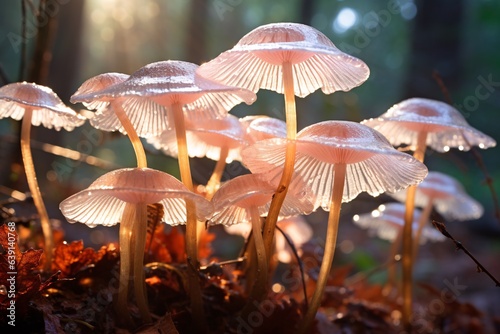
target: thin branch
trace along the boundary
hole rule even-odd
[[[490,191],[492,196],[495,215],[496,219],[500,222],[500,208],[497,194],[494,188],[493,180],[488,171],[485,165],[482,157],[478,150],[469,143],[465,135],[463,135],[464,140],[469,148],[470,146],[470,151],[475,159],[478,166],[482,172],[485,177],[485,181]],[[452,105],[453,103],[448,90],[445,85],[441,77],[437,71],[433,71],[432,75],[434,79],[437,83],[440,88],[442,93],[449,104]]]
[[[307,294],[303,264],[303,263],[293,242],[283,230],[277,225],[276,224],[276,229],[282,234],[285,240],[288,244],[292,250],[293,253],[297,260],[301,277],[302,285],[304,296],[305,309],[307,310],[309,308]]]
[[[457,241],[447,230],[445,224],[434,220],[432,220],[432,224],[446,237],[452,240],[455,244],[457,248],[462,250],[475,262],[477,266],[478,272],[483,272],[489,276],[495,283],[496,287],[500,287],[500,283],[482,264],[463,246],[461,242]]]

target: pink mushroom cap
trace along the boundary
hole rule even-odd
[[[189,119],[186,120],[186,138],[188,145],[188,155],[191,157],[206,157],[210,159],[218,161],[220,157],[221,148],[228,148],[228,153],[226,160],[226,164],[236,160],[241,162],[241,149],[247,145],[246,137],[244,130],[237,117],[229,114],[224,117],[216,119],[209,119],[199,122]],[[149,138],[146,140],[157,149],[161,149],[166,154],[173,157],[178,157],[178,150],[177,141],[174,129],[170,129],[165,131],[158,136]]]
[[[365,191],[374,197],[386,191],[394,192],[420,182],[427,174],[427,167],[408,154],[395,150],[385,137],[377,131],[359,123],[344,121],[325,121],[306,127],[297,134],[296,147],[295,173],[294,178],[301,178],[316,197],[315,208],[319,206],[329,211],[335,164],[342,163],[347,165],[346,177],[342,202],[347,202],[353,199],[361,192]],[[285,159],[284,154],[287,143],[286,139],[276,138],[259,141],[242,151],[243,163],[254,173],[263,173],[274,182],[280,178]]]
[[[210,117],[219,117],[236,105],[242,102],[250,104],[256,100],[256,95],[249,90],[225,85],[203,78],[194,73],[199,66],[188,62],[168,60],[149,64],[139,69],[123,82],[109,87],[93,94],[80,96],[80,100],[107,99],[120,97],[133,96],[148,98],[167,108],[176,103],[182,104],[185,111],[195,110],[203,108]]]
[[[416,191],[415,204],[420,207],[425,207],[431,199],[436,210],[447,219],[463,221],[464,220],[477,219],[482,216],[484,210],[481,204],[466,193],[463,186],[454,178],[441,172],[430,171],[427,176],[418,186]],[[387,194],[400,201],[405,201],[406,197],[406,192],[397,192],[393,194],[389,193]]]
[[[72,130],[76,127],[83,125],[85,118],[78,114],[72,109],[66,106],[54,92],[48,87],[33,83],[21,82],[16,82],[0,87],[0,118],[10,117],[16,120],[22,119],[27,108],[33,110],[31,124],[34,126],[42,125],[47,128],[52,129],[59,130],[63,128],[68,131]]]
[[[404,224],[405,209],[405,205],[400,203],[387,203],[381,205],[370,213],[353,216],[353,222],[357,225],[365,229],[367,229],[373,234],[384,240],[394,241],[403,228]],[[434,228],[429,226],[425,226],[422,231],[420,240],[420,244],[424,244],[428,241],[442,241],[446,239],[441,233]],[[418,224],[421,214],[421,210],[415,209],[413,217],[413,224],[412,226],[414,234],[418,228]]]
[[[404,145],[409,145],[411,149],[415,149],[418,133],[423,132],[428,132],[426,144],[430,147],[439,152],[445,152],[454,146],[462,150],[469,150],[471,146],[477,146],[483,149],[496,146],[496,142],[490,137],[470,126],[460,112],[453,107],[443,102],[422,98],[412,98],[403,101],[391,107],[388,111],[377,118],[374,118],[363,121],[362,123],[379,131],[386,136],[391,143],[395,146]]]
[[[250,207],[256,207],[261,216],[266,216],[277,185],[269,183],[261,175],[255,174],[247,174],[239,176],[224,183],[213,196],[212,201],[214,205],[214,214],[210,220],[210,225],[221,224],[227,226],[240,223],[251,222],[251,218]],[[313,207],[308,194],[298,182],[291,184],[289,193],[286,197],[280,212],[280,217],[284,218],[300,214],[308,213],[312,212]]]
[[[117,224],[120,220],[126,203],[139,204],[146,204],[161,203],[164,208],[164,221],[171,225],[185,224],[186,220],[186,201],[193,201],[196,206],[196,215],[199,220],[205,220],[211,217],[213,209],[212,204],[201,196],[190,191],[179,181],[169,174],[149,168],[125,168],[110,172],[98,178],[88,188],[73,195],[61,202],[60,209],[70,223],[80,222],[92,227],[99,225],[110,226]]]
[[[196,72],[205,77],[233,86],[243,87],[256,92],[261,88],[283,93],[283,85],[281,71],[281,67],[284,62],[290,62],[293,67],[294,91],[297,96],[304,97],[320,88],[326,95],[340,90],[347,91],[363,83],[369,77],[369,70],[365,63],[358,59],[342,52],[321,32],[309,26],[296,23],[274,23],[258,27],[247,34],[230,50],[224,52],[214,59],[200,66]]]
[[[258,116],[248,116],[241,119],[240,120],[247,134],[249,144],[251,144],[261,140],[273,138],[286,138],[287,135],[286,130],[286,123],[282,120],[266,116],[260,115]]]

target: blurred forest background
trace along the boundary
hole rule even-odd
[[[330,119],[358,121],[381,114],[394,104],[409,97],[423,97],[448,101],[435,77],[441,78],[454,104],[474,127],[500,141],[500,21],[500,0],[275,0],[195,0],[173,1],[151,0],[30,0],[23,1],[1,0],[0,5],[0,85],[24,80],[49,86],[69,105],[69,98],[86,79],[104,72],[130,73],[151,62],[170,59],[184,60],[200,64],[231,48],[245,34],[260,25],[288,21],[308,24],[323,32],[342,50],[365,61],[371,70],[370,78],[361,86],[350,91],[324,95],[319,91],[297,102],[299,129],[318,121]],[[32,130],[34,157],[40,184],[51,217],[62,219],[57,205],[63,199],[87,186],[100,175],[117,167],[131,167],[136,163],[128,139],[119,134],[99,132],[86,125],[70,133],[36,128]],[[478,221],[448,224],[449,230],[481,259],[499,277],[500,223],[495,216],[494,202],[481,171],[471,153],[454,150],[443,155],[428,150],[426,160],[429,169],[448,173],[461,181],[468,193],[484,205],[486,214]],[[352,214],[371,211],[389,198],[383,195],[375,199],[363,195],[343,207],[338,256],[334,265],[350,263],[358,270],[364,270],[385,260],[388,245],[369,236],[351,223]],[[484,305],[492,305],[486,300],[500,296],[497,290],[484,294],[486,288],[493,285],[488,279],[475,273],[475,266],[461,253],[456,253],[452,244],[447,241],[424,249],[416,276],[443,286],[443,278],[459,277],[459,282],[467,285],[472,300],[476,290],[484,292],[475,300]],[[4,118],[0,123],[0,200],[5,200],[12,189],[27,192],[19,149],[20,122]],[[237,116],[264,114],[283,119],[283,98],[276,93],[260,90],[254,106],[236,106],[231,112]],[[61,222],[69,239],[84,238],[89,246],[97,247],[103,243],[117,238],[116,230],[73,225]],[[496,192],[500,192],[500,156],[496,148],[480,152],[493,180]],[[151,167],[178,174],[176,162],[149,148],[148,157]],[[223,258],[236,257],[239,245],[233,237],[226,237],[226,242],[214,244],[215,254]],[[192,168],[197,182],[205,182],[214,166],[212,162],[194,158]],[[320,237],[325,227],[325,213],[319,212],[307,217]],[[230,176],[242,168],[229,166],[226,173]],[[62,150],[57,147],[68,148],[91,156],[80,155]],[[29,205],[16,205],[17,210],[28,210]],[[213,229],[219,236],[223,236],[221,229]],[[499,306],[496,302],[496,315],[500,314]],[[46,7],[40,12],[40,1]],[[71,105],[79,111],[82,105]]]

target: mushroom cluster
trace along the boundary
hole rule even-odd
[[[411,264],[417,250],[411,246],[440,236],[426,225],[433,207],[444,216],[457,220],[478,218],[482,212],[480,205],[462,194],[458,182],[443,174],[428,171],[423,163],[426,146],[443,153],[454,147],[468,151],[473,145],[484,149],[497,145],[493,139],[470,126],[454,108],[442,102],[419,98],[409,99],[394,106],[378,118],[357,122],[334,120],[321,121],[297,131],[297,114],[295,96],[303,98],[319,89],[325,94],[351,90],[368,79],[370,71],[364,62],[339,50],[323,33],[306,25],[294,23],[273,23],[256,28],[238,41],[234,47],[200,66],[182,61],[168,60],[147,64],[130,75],[119,73],[100,74],[85,81],[71,98],[71,102],[79,103],[96,112],[89,119],[91,126],[103,131],[118,131],[129,136],[138,164],[107,172],[90,185],[60,203],[60,210],[70,223],[80,222],[90,227],[119,225],[120,263],[119,291],[115,301],[116,312],[121,316],[121,325],[136,329],[152,321],[144,278],[144,254],[147,232],[147,205],[156,204],[163,206],[163,222],[170,225],[185,225],[186,268],[193,330],[200,333],[206,332],[205,302],[201,286],[198,253],[199,234],[203,226],[223,225],[230,231],[238,228],[250,244],[245,254],[247,303],[241,314],[250,314],[268,294],[272,260],[291,262],[285,244],[292,238],[297,249],[311,238],[313,231],[301,217],[320,209],[328,212],[325,247],[314,293],[306,297],[305,308],[297,328],[298,333],[309,333],[320,306],[334,258],[342,203],[353,201],[362,191],[374,197],[386,192],[407,204],[387,204],[367,216],[357,215],[353,221],[383,238],[403,241],[404,295],[403,321],[408,321],[411,304]],[[30,124],[69,130],[84,123],[85,119],[63,104],[49,88],[27,83],[17,83],[0,88],[0,117],[23,118],[21,145],[27,178],[44,232],[48,265],[53,246],[49,221],[37,183],[29,147]],[[240,119],[227,113],[239,103],[253,104],[260,89],[271,90],[284,95],[286,121],[264,116],[248,116]],[[147,156],[141,137],[163,153],[178,159],[180,180],[162,171],[148,168]],[[206,157],[217,162],[207,184],[194,184],[191,174],[190,158]],[[239,160],[251,173],[233,176],[226,182],[221,182],[226,164]],[[291,238],[275,237],[276,226],[281,226]],[[411,155],[394,148],[405,144],[415,153]],[[414,205],[425,207],[418,217],[414,211]],[[394,258],[399,243],[395,242],[390,257]]]

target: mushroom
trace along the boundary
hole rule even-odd
[[[385,291],[390,291],[394,285],[395,281],[395,267],[392,262],[397,258],[398,251],[401,245],[404,223],[405,209],[405,205],[400,203],[387,203],[381,205],[370,213],[353,216],[353,222],[357,225],[367,230],[382,239],[391,241],[392,245],[389,256],[388,279]],[[417,239],[419,244],[423,245],[428,241],[442,241],[446,238],[435,229],[430,227],[424,227],[421,231],[422,237]],[[419,223],[423,219],[427,222],[428,218],[423,217],[420,210],[416,209],[412,221],[412,228],[413,234],[417,234],[419,230]]]
[[[341,203],[354,199],[360,192],[365,191],[374,197],[385,191],[395,191],[419,182],[427,175],[427,167],[407,154],[395,150],[383,135],[368,127],[358,123],[343,121],[325,121],[306,127],[298,133],[295,143],[297,148],[295,160],[295,176],[305,181],[312,192],[316,196],[315,207],[320,206],[329,212],[328,225],[324,255],[315,291],[307,313],[300,328],[300,332],[306,333],[312,322],[319,306],[333,259],[338,227]],[[278,173],[272,171],[283,167],[285,160],[282,153],[286,148],[287,143],[286,139],[274,138],[260,141],[242,151],[243,163],[254,173],[267,173],[268,177],[275,178]]]
[[[6,85],[0,88],[0,118],[10,117],[16,120],[22,119],[22,126],[20,143],[23,162],[29,188],[36,208],[38,213],[44,237],[45,245],[44,244],[46,258],[45,269],[50,270],[52,260],[53,242],[52,230],[47,212],[38,184],[30,146],[30,136],[31,126],[37,126],[42,125],[47,128],[53,128],[58,131],[62,128],[68,131],[72,131],[76,127],[80,126],[85,122],[85,118],[75,113],[75,111],[66,106],[50,88],[33,83],[21,82]]]
[[[248,174],[239,176],[224,183],[214,195],[212,201],[214,208],[214,213],[209,223],[210,225],[221,224],[225,226],[229,226],[242,223],[251,223],[253,232],[253,238],[255,246],[257,258],[257,282],[260,280],[267,281],[267,259],[264,247],[261,229],[262,229],[260,216],[266,216],[275,190],[276,185],[266,181],[263,175],[255,174]],[[298,181],[291,184],[290,194],[285,200],[280,212],[280,216],[284,218],[300,214],[308,213],[312,212],[312,206],[309,195],[303,191],[303,185]]]
[[[207,119],[221,117],[235,105],[243,102],[250,104],[255,101],[256,95],[249,90],[225,85],[203,78],[195,74],[198,65],[186,62],[169,60],[152,63],[137,70],[126,81],[114,85],[93,94],[90,99],[120,100],[132,97],[139,101],[150,100],[166,109],[168,124],[175,128],[178,150],[178,158],[181,180],[189,190],[193,190],[186,140],[186,132],[184,116],[184,112],[194,112],[202,110]],[[199,325],[200,331],[204,324],[202,299],[197,270],[198,266],[197,253],[197,224],[194,203],[189,200],[186,202],[187,208],[186,237],[186,251],[188,259],[190,293],[194,322]]]
[[[88,108],[97,110],[96,114],[90,121],[91,125],[98,129],[106,131],[114,131],[118,130],[128,136],[134,149],[137,161],[137,167],[142,168],[147,168],[147,161],[144,148],[138,136],[149,136],[158,132],[166,128],[166,114],[164,108],[149,100],[136,97],[129,97],[125,95],[131,91],[140,91],[142,87],[138,85],[135,87],[123,87],[119,95],[103,94],[102,92],[109,88],[122,83],[127,80],[130,76],[120,73],[104,73],[91,78],[85,81],[71,97],[71,103],[81,102]]]
[[[285,154],[286,158],[281,178],[266,221],[264,236],[266,250],[270,256],[276,222],[290,182],[294,167],[296,128],[295,96],[304,97],[320,88],[326,95],[340,90],[347,91],[359,85],[369,77],[369,70],[365,63],[358,59],[342,52],[321,32],[309,26],[295,23],[273,23],[258,27],[247,34],[230,50],[224,52],[214,59],[200,66],[197,73],[205,77],[230,85],[246,88],[256,92],[261,88],[275,91],[284,94],[288,144]]]
[[[471,146],[478,146],[484,149],[495,146],[496,142],[490,137],[475,129],[469,125],[459,111],[447,104],[439,101],[422,98],[412,98],[403,101],[391,107],[388,111],[377,118],[374,118],[361,122],[383,133],[393,145],[398,146],[402,144],[408,145],[414,152],[414,157],[423,163],[427,145],[439,152],[446,152],[452,147],[456,147],[461,150],[469,150]],[[411,328],[410,322],[412,302],[412,239],[411,224],[415,198],[416,187],[410,187],[407,191],[405,228],[403,234],[403,300],[404,298],[402,320],[405,328]]]
[[[274,118],[266,116],[261,115],[259,116],[247,116],[239,120],[246,131],[249,144],[252,144],[260,140],[268,139],[273,138],[286,138],[286,124],[284,121]]]
[[[99,225],[110,226],[120,223],[119,239],[120,249],[120,282],[116,306],[118,315],[125,316],[130,323],[130,315],[127,306],[129,278],[133,277],[134,292],[141,319],[146,322],[151,322],[151,317],[148,310],[147,297],[145,290],[143,265],[147,228],[147,204],[159,203],[163,205],[164,213],[163,221],[171,225],[185,224],[187,217],[185,202],[190,201],[196,203],[196,210],[195,214],[198,219],[209,219],[212,213],[213,207],[209,201],[187,189],[181,182],[169,174],[149,168],[125,168],[110,172],[98,178],[88,188],[73,195],[61,202],[60,210],[70,223],[80,222],[92,227]]]
[[[413,256],[416,257],[419,241],[421,237],[423,228],[428,221],[433,207],[447,220],[457,220],[462,221],[481,218],[483,212],[483,208],[481,204],[467,194],[461,184],[454,178],[446,174],[434,171],[430,171],[427,176],[417,187],[415,197],[415,206],[423,208],[422,218],[419,222],[419,226],[414,238],[416,241],[413,252]],[[399,201],[404,202],[406,198],[406,192],[402,191],[393,194],[389,193],[388,194]]]
[[[241,162],[241,150],[247,143],[243,127],[237,117],[228,114],[225,117],[208,119],[200,123],[190,117],[186,118],[186,140],[188,144],[188,155],[191,157],[206,157],[217,162],[214,170],[205,188],[207,193],[207,198],[210,199],[218,188],[226,164],[236,160]],[[168,130],[158,136],[149,138],[146,140],[156,148],[161,150],[166,154],[173,157],[178,157],[178,149],[176,137],[174,131]]]

